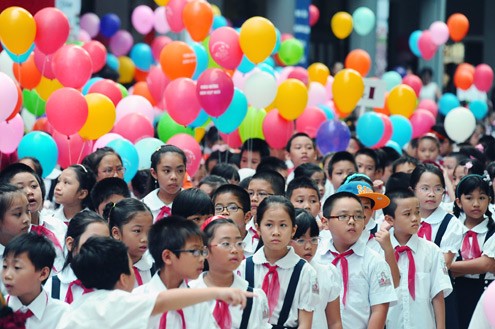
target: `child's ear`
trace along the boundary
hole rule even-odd
[[[384,219],[390,226],[394,226],[394,218],[389,215],[385,215],[384,218]]]
[[[120,230],[116,227],[114,227],[116,226],[112,227],[111,231],[111,235],[114,239],[118,240],[122,240],[122,238]]]
[[[81,189],[80,191],[79,189],[78,195],[78,199],[82,200],[86,198],[88,194],[89,193],[87,189]]]
[[[166,250],[163,250],[161,255],[163,263],[166,265],[171,265],[172,263],[172,257],[176,255],[174,253],[168,249],[164,249]]]
[[[47,279],[48,279],[50,275],[51,269],[47,267],[43,267],[40,271],[39,281],[42,282],[43,282]]]
[[[297,229],[297,225],[294,225],[292,231],[291,236],[291,240],[293,238],[295,234]]]
[[[457,205],[460,209],[462,209],[462,205],[459,198],[456,198],[455,201]],[[491,199],[490,200],[491,202]]]
[[[244,223],[247,224],[250,220],[252,216],[252,215],[251,211],[249,211],[245,213],[244,218]]]
[[[328,229],[328,219],[326,218],[322,215],[321,214],[320,219],[323,229]]]
[[[152,177],[156,180],[157,178],[157,174],[154,168],[150,168],[150,173]]]
[[[69,252],[72,252],[74,241],[74,240],[71,236],[67,236],[69,237],[66,237],[65,243]]]

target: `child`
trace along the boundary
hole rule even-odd
[[[89,237],[94,236],[109,236],[109,230],[107,222],[100,216],[91,210],[86,210],[79,213],[74,216],[74,220],[69,223],[65,240],[65,244],[67,249],[67,254],[64,266],[58,274],[46,282],[45,287],[46,291],[50,294],[52,298],[71,303],[89,290],[81,284],[75,275],[70,265],[73,258],[79,251],[79,250]]]
[[[2,280],[9,294],[7,297],[7,302],[14,312],[20,312],[26,315],[27,319],[26,324],[26,329],[35,328],[54,328],[63,314],[69,309],[66,303],[51,298],[41,285],[50,277],[50,271],[53,266],[55,257],[55,250],[51,243],[45,237],[32,233],[26,233],[16,237],[7,244],[4,253]]]
[[[444,298],[452,292],[452,288],[443,256],[438,246],[417,236],[420,221],[419,210],[419,201],[412,191],[405,189],[389,193],[390,204],[384,208],[385,220],[392,226],[391,237],[400,272],[400,284],[396,290],[398,299],[397,303],[391,305],[387,318],[387,327],[394,328],[445,328],[445,307]]]
[[[224,178],[220,176],[214,175],[208,175],[201,180],[198,185],[198,188],[205,192],[205,193],[211,197],[214,193],[215,193],[216,189],[225,184],[228,184],[228,181]]]
[[[495,231],[495,225],[488,207],[490,200],[490,188],[487,177],[476,175],[467,175],[459,183],[456,190],[456,201],[454,207],[454,214],[463,220],[462,235],[462,247],[459,252],[458,257],[451,267],[452,274],[456,277],[454,288],[457,300],[457,309],[460,328],[467,328],[477,302],[484,290],[495,278],[495,239],[493,235]]]
[[[271,170],[279,172],[284,178],[285,179],[287,179],[288,173],[288,168],[286,162],[276,157],[270,156],[262,159],[258,166],[257,165],[256,171],[262,171]]]
[[[71,306],[70,310],[63,315],[56,329],[92,329],[96,328],[117,329],[127,328],[138,329],[148,328],[153,318],[163,313],[213,299],[219,299],[231,304],[245,306],[247,297],[253,297],[252,293],[230,288],[184,289],[176,289],[137,296],[129,293],[132,289],[135,280],[133,276],[132,264],[127,253],[127,249],[123,243],[106,237],[91,237],[82,247],[79,254],[75,256],[71,264],[83,285],[95,290],[85,295]],[[176,326],[172,328],[181,328],[181,326]]]
[[[99,181],[105,178],[112,177],[117,177],[123,179],[124,174],[125,170],[122,160],[119,154],[109,147],[104,147],[98,149],[92,153],[88,155],[83,159],[82,163],[86,168],[90,168],[96,175],[96,180]]]
[[[392,172],[395,173],[401,172],[409,174],[419,165],[419,161],[416,158],[408,156],[409,155],[404,155],[398,159],[393,162],[392,167]]]
[[[320,240],[319,233],[319,227],[314,217],[307,211],[303,209],[296,209],[296,221],[297,229],[291,242],[291,246],[293,247],[296,254],[311,264],[316,271],[318,280],[320,300],[314,312],[312,327],[316,329],[323,328],[333,329],[342,327],[340,312],[340,302],[339,297],[341,288],[339,283],[340,279],[339,273],[335,266],[331,264],[322,265],[313,260]]]
[[[474,158],[466,158],[459,161],[458,165],[454,168],[453,177],[453,187],[455,191],[458,184],[463,177],[469,174],[475,174],[482,175],[484,171],[484,165],[478,160]]]
[[[349,175],[358,171],[357,166],[354,160],[354,156],[348,152],[342,151],[334,154],[332,158],[329,163],[328,170],[328,176],[333,188],[332,193],[338,189],[343,182],[345,178]]]
[[[183,217],[194,222],[199,228],[203,224],[205,220],[213,215],[214,211],[214,207],[211,198],[199,188],[191,188],[180,192],[175,199],[172,208],[172,215]]]
[[[231,219],[217,218],[217,216],[207,220],[202,229],[205,235],[205,243],[208,248],[208,271],[201,274],[197,280],[191,282],[191,288],[222,287],[234,287],[243,290],[253,291],[253,287],[248,287],[248,282],[244,280],[239,276],[233,273],[240,264],[244,257],[243,252],[244,243],[237,225]],[[241,328],[250,329],[272,328],[268,323],[268,316],[269,314],[268,303],[265,293],[260,289],[255,289],[254,293],[258,296],[251,301],[248,301],[248,307],[243,311],[236,307],[231,307],[220,301],[212,301],[208,302],[210,312],[212,313],[220,329],[237,329]]]
[[[68,225],[69,222],[77,213],[86,208],[91,208],[91,203],[90,192],[95,183],[95,176],[92,171],[87,169],[84,165],[76,164],[77,165],[72,165],[65,169],[58,178],[54,194],[56,203],[60,204],[61,206],[53,212],[52,216],[61,220]]]
[[[446,172],[447,172],[447,176],[452,183],[453,181],[453,177],[455,168],[456,168],[460,161],[465,159],[465,156],[459,152],[454,152],[447,154],[443,159],[443,167]]]
[[[304,163],[297,167],[294,171],[294,179],[301,177],[306,177],[312,179],[316,184],[321,198],[325,195],[325,187],[326,177],[325,173],[323,169],[317,165],[313,163]]]
[[[293,165],[293,168],[297,168],[301,164],[305,163],[316,162],[317,154],[314,141],[305,133],[300,132],[293,135],[289,140],[286,146],[286,152],[288,153],[288,157],[291,161]],[[291,177],[289,176],[288,180],[291,180]]]
[[[116,203],[122,199],[131,197],[128,185],[121,178],[115,177],[109,177],[101,180],[96,183],[91,191],[91,198],[94,209],[92,209],[102,216],[104,207],[109,203]]]
[[[286,193],[286,197],[290,200],[294,207],[307,210],[313,217],[318,218],[321,209],[320,196],[318,189],[313,180],[306,177],[299,177],[291,181],[288,185]]]
[[[152,154],[151,159],[151,167],[150,171],[152,178],[150,181],[150,190],[153,190],[142,200],[151,210],[155,221],[164,217],[170,216],[172,204],[175,198],[181,190],[186,170],[187,159],[185,153],[178,147],[171,145],[163,145]]]
[[[240,153],[240,169],[245,168],[251,168],[256,170],[258,165],[262,159],[270,155],[270,150],[268,145],[265,140],[257,138],[250,138],[245,141],[242,145]]]
[[[227,163],[219,163],[211,170],[210,175],[214,175],[222,177],[226,179],[228,183],[238,185],[240,181],[240,177],[238,172],[238,168],[235,165]]]
[[[436,162],[438,157],[440,153],[440,144],[437,138],[433,134],[429,133],[419,138],[418,142],[417,151],[417,159],[421,162]]]
[[[355,157],[355,161],[357,166],[358,172],[366,175],[373,181],[380,177],[375,177],[376,173],[378,169],[378,162],[379,162],[377,154],[374,149],[366,148],[361,148],[356,152]]]
[[[145,204],[138,200],[130,198],[126,198],[116,203],[111,203],[106,206],[104,212],[104,218],[108,219],[111,237],[121,241],[127,246],[129,255],[132,261],[134,274],[136,279],[135,287],[142,285],[144,283],[149,282],[155,271],[153,267],[153,261],[151,257],[147,252],[148,248],[148,234],[153,223],[153,218],[150,210]]]
[[[270,312],[269,324],[278,328],[292,328],[309,329],[312,325],[313,312],[319,300],[319,289],[315,270],[305,261],[300,258],[289,245],[296,231],[295,220],[295,210],[289,200],[281,196],[269,196],[260,203],[256,219],[256,228],[263,241],[264,245],[252,256],[243,261],[239,269],[241,276],[249,282],[250,286],[263,289],[267,295]]]
[[[352,193],[346,192],[337,192],[326,200],[323,207],[323,215],[326,220],[326,225],[332,236],[332,240],[322,242],[317,253],[317,261],[324,264],[332,263],[337,266],[342,276],[341,312],[343,328],[384,328],[389,303],[396,300],[389,267],[381,255],[366,247],[365,243],[359,239],[364,228],[365,216],[359,197]]]

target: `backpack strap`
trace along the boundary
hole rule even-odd
[[[247,329],[248,324],[252,309],[253,303],[253,298],[247,298],[246,306],[243,311],[241,323],[239,329]],[[253,288],[251,286],[248,286],[246,291],[253,292]]]
[[[51,297],[54,299],[60,299],[60,290],[61,282],[58,276],[57,275],[53,275],[55,276],[52,276],[52,282]]]
[[[484,242],[485,244],[486,242],[495,232],[495,228],[493,228],[489,230],[488,231],[485,237]],[[482,273],[481,275],[480,273],[479,279],[483,281],[485,280],[486,274],[487,273]]]
[[[299,280],[302,269],[306,262],[305,260],[301,259],[295,266],[289,282],[288,288],[285,297],[281,311],[278,319],[277,326],[281,326],[283,327],[289,316],[290,311],[295,295],[295,293]]]
[[[248,281],[248,285],[251,287],[254,287],[254,263],[251,255],[250,257],[246,258],[245,273],[245,280]]]
[[[434,243],[439,247],[448,226],[453,217],[453,215],[451,214],[446,214],[443,219],[442,221],[435,237]]]

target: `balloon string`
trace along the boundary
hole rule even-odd
[[[39,97],[36,98],[35,112],[35,116],[38,117],[38,108],[41,97],[42,96],[38,95]],[[42,67],[42,73],[41,71],[42,76],[44,76],[45,68],[45,66],[48,61],[46,56],[45,56]]]
[[[85,147],[86,142],[89,142],[85,139],[83,139],[83,143],[76,163],[78,163],[79,164],[81,160],[82,154]]]
[[[67,136],[68,152],[69,150],[68,154],[69,152],[69,163],[67,164],[71,165],[72,159],[71,149],[70,136]]]

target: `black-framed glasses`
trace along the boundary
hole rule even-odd
[[[194,257],[198,257],[202,256],[203,257],[207,257],[209,253],[207,247],[202,248],[204,249],[194,249],[176,250],[172,250],[172,252],[177,253],[175,252],[183,253],[183,252],[192,254]]]
[[[345,214],[341,214],[343,215],[329,216],[330,219],[335,218],[339,220],[340,221],[348,221],[352,218],[356,221],[363,221],[365,220],[365,216],[361,214],[351,215]]]
[[[225,241],[217,244],[211,244],[211,246],[216,246],[223,249],[227,250],[231,250],[233,247],[239,250],[243,250],[245,248],[246,244],[244,241],[231,242]]]
[[[228,204],[227,206],[217,205],[215,205],[214,210],[216,214],[221,213],[225,210],[230,213],[233,212],[237,212],[237,211],[242,208],[240,207],[235,204]]]
[[[309,239],[307,239],[301,238],[292,240],[297,244],[301,246],[303,246],[308,242],[312,244],[313,245],[318,245],[321,240],[321,238],[319,237],[313,237]]]

